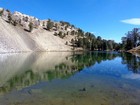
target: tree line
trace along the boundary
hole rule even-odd
[[[140,28],[135,28],[131,31],[128,31],[125,35],[125,37],[122,37],[122,46],[121,46],[123,50],[129,50],[140,45]]]
[[[117,51],[120,50],[120,44],[116,43],[114,40],[110,40],[102,39],[102,38],[101,36],[97,36],[97,37],[92,33],[88,32],[84,33],[85,32],[80,29],[78,29],[78,34],[77,38],[71,40],[72,45],[75,47],[81,47],[85,50],[89,50],[92,51],[96,50],[101,51],[108,51],[113,50]]]
[[[71,41],[73,45],[73,46],[77,47],[81,47],[86,50],[91,50],[91,51],[95,50],[108,51],[112,50],[114,51],[118,51],[122,50],[123,51],[127,51],[136,47],[140,46],[140,28],[136,28],[132,29],[132,31],[128,31],[125,35],[125,37],[122,37],[122,41],[121,43],[117,43],[113,40],[110,40],[102,39],[102,37],[98,36],[97,37],[92,33],[88,32],[84,33],[85,32],[80,29],[78,31],[78,35],[77,39],[72,39]],[[84,36],[82,37],[79,36]]]

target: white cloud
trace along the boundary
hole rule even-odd
[[[125,74],[127,75],[122,75],[122,77],[129,79],[136,79],[140,80],[140,74]]]
[[[140,18],[130,18],[132,19],[121,20],[121,22],[134,25],[140,25]]]

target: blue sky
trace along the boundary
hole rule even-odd
[[[113,39],[117,42],[121,42],[121,37],[128,31],[132,30],[133,28],[140,27],[140,11],[139,13],[140,7],[140,0],[0,0],[0,7],[3,7],[12,11],[19,11],[26,14],[34,16],[40,19],[47,19],[49,18],[54,20],[61,21],[59,20],[67,21],[84,30],[84,31],[93,32],[96,36],[100,36],[105,39]]]

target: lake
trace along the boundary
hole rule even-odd
[[[128,53],[106,52],[52,52],[44,53],[46,52],[38,53],[30,53],[0,54],[0,105],[140,105],[140,57]]]

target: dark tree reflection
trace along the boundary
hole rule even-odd
[[[133,71],[135,73],[140,73],[140,57],[138,56],[133,55],[129,53],[123,53],[122,56],[122,64],[126,64],[129,70]]]

